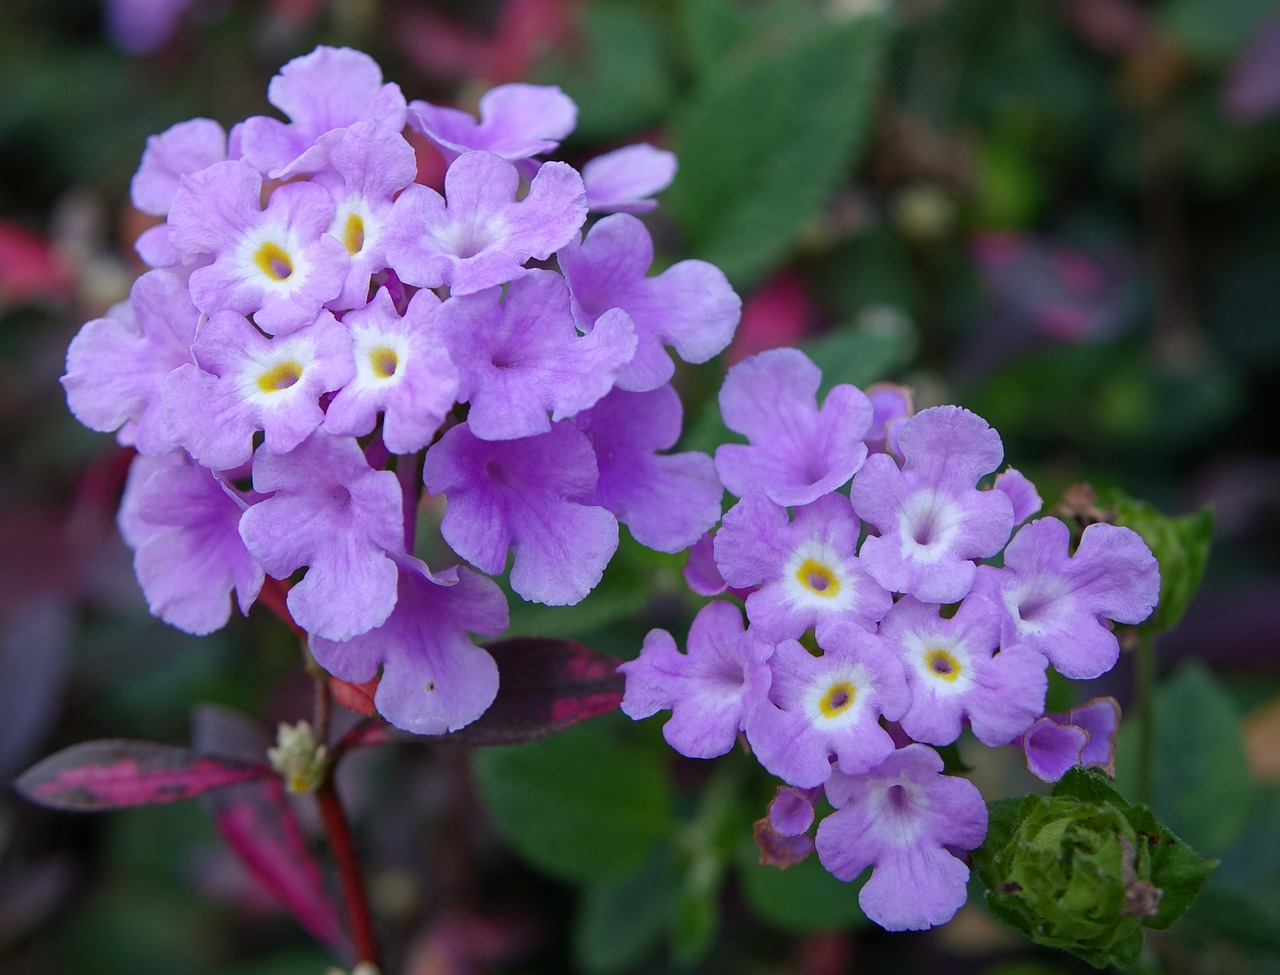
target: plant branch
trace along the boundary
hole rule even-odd
[[[352,939],[357,955],[357,961],[379,966],[379,953],[371,915],[359,863],[347,819],[335,787],[331,768],[315,795],[338,872]]]

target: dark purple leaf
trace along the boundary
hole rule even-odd
[[[279,779],[274,777],[206,797],[206,804],[223,839],[259,884],[279,901],[311,935],[349,962],[353,956],[338,910],[328,891],[323,872],[311,852]]]
[[[336,757],[350,749],[379,746],[399,742],[418,740],[415,736],[398,730],[379,718],[363,719],[342,735],[332,752]]]
[[[192,750],[143,741],[123,740],[101,740],[81,743],[48,757],[19,777],[15,785],[28,799],[53,808],[91,811],[167,803],[191,798],[203,793],[275,774],[266,763],[250,763],[201,755]]]
[[[537,638],[516,638],[491,644],[487,648],[498,664],[500,679],[498,695],[492,706],[479,720],[456,732],[443,736],[441,740],[476,745],[495,745],[519,743],[546,737],[577,723],[616,708],[622,700],[623,678],[615,671],[621,661],[572,641]]]
[[[73,614],[67,599],[51,594],[29,600],[0,614],[0,778],[7,779],[23,767],[42,750],[41,744],[60,715],[61,703],[69,677],[68,670]]]
[[[272,735],[261,721],[229,708],[214,704],[202,703],[193,708],[191,741],[193,748],[203,755],[218,756],[250,762],[262,760],[275,741]]]
[[[1263,25],[1236,63],[1226,84],[1223,103],[1226,116],[1238,124],[1256,123],[1280,110],[1280,17],[1274,17]]]

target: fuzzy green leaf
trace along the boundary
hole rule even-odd
[[[750,60],[731,59],[676,114],[672,122],[673,142],[682,166],[668,197],[676,217],[698,256],[718,264],[739,288],[762,278],[792,250],[806,223],[816,217],[855,159],[867,130],[887,32],[884,19],[870,14],[841,23],[822,23],[796,37],[782,36],[780,46]]]
[[[502,834],[521,855],[548,873],[570,880],[595,880],[620,877],[639,866],[672,828],[669,789],[662,767],[653,754],[608,732],[608,726],[599,718],[540,741],[473,752],[473,768],[482,794]]]

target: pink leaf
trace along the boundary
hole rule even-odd
[[[275,775],[268,765],[204,756],[192,750],[142,741],[124,740],[101,740],[81,743],[48,757],[19,777],[15,785],[28,799],[50,807],[70,810],[93,811],[172,802],[192,798],[208,791]]]
[[[524,742],[546,737],[579,722],[614,709],[622,702],[623,678],[615,671],[620,661],[576,642],[537,638],[514,638],[486,646],[499,667],[499,691],[493,704],[480,719],[459,731],[443,736],[442,740],[475,745],[494,745]]]
[[[328,892],[323,872],[308,846],[279,779],[274,778],[210,796],[207,803],[219,833],[248,871],[263,888],[279,900],[311,935],[349,961],[353,956],[338,910]]]

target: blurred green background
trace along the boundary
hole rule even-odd
[[[311,693],[288,632],[259,610],[208,639],[189,638],[148,617],[113,519],[127,457],[69,417],[58,384],[66,345],[81,324],[123,298],[140,267],[130,244],[148,221],[129,206],[128,186],[147,136],[194,115],[229,124],[270,110],[265,85],[284,62],[323,43],[363,48],[410,97],[469,105],[491,84],[519,80],[561,85],[580,105],[579,127],[560,152],[570,163],[642,138],[677,151],[681,173],[648,221],[665,263],[693,255],[722,265],[747,303],[732,349],[711,367],[681,370],[688,446],[711,450],[722,433],[713,397],[728,362],[773,345],[802,343],[835,382],[899,381],[914,388],[917,408],[952,401],[981,413],[1002,433],[1008,461],[1032,477],[1050,504],[1077,481],[1147,499],[1171,515],[1213,505],[1216,521],[1208,574],[1181,627],[1160,639],[1155,813],[1220,867],[1194,911],[1170,932],[1148,938],[1147,972],[1280,972],[1280,409],[1280,5],[1272,0],[398,0],[113,0],[5,0],[0,20],[0,770],[8,779],[54,749],[89,738],[130,737],[185,744],[193,706],[207,701],[276,722],[306,715]],[[392,972],[413,975],[507,973],[1066,973],[1091,970],[995,927],[976,896],[949,927],[890,937],[860,919],[855,892],[808,863],[784,874],[755,866],[750,831],[772,789],[741,753],[709,764],[677,759],[656,728],[609,715],[547,742],[475,755],[433,744],[363,753],[343,773]],[[332,961],[242,872],[194,803],[90,817],[41,811],[8,791],[0,797],[0,970],[15,975],[319,975]],[[681,563],[626,541],[597,592],[571,610],[513,605],[513,631],[576,638],[620,657],[633,657],[650,626],[683,636],[698,604],[680,580]],[[1034,788],[1017,755],[964,752],[989,799]],[[1095,687],[1059,688],[1059,697],[1133,696],[1129,659]]]

